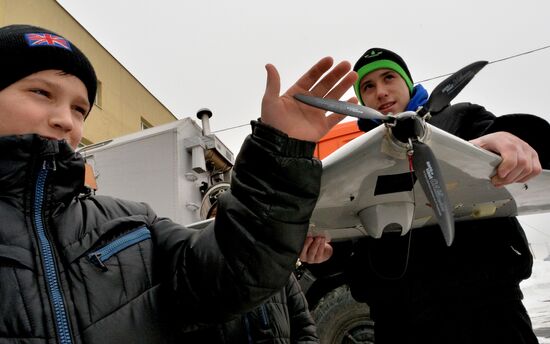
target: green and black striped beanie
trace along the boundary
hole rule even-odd
[[[411,75],[405,62],[399,55],[389,50],[381,48],[370,48],[363,54],[355,64],[353,70],[358,73],[358,78],[354,86],[356,95],[361,104],[365,104],[361,98],[360,89],[359,87],[361,80],[364,76],[378,69],[389,69],[398,73],[405,81],[411,94],[414,86]]]

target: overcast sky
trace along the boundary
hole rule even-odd
[[[475,60],[493,61],[550,46],[550,2],[543,0],[503,1],[443,0],[412,1],[286,0],[268,1],[237,0],[227,1],[109,0],[56,0],[79,22],[155,96],[179,118],[194,117],[198,109],[205,107],[212,109],[211,127],[214,132],[245,124],[258,117],[265,84],[265,63],[273,63],[281,73],[283,92],[311,65],[323,56],[331,55],[337,60],[346,59],[353,63],[368,48],[376,46],[394,50],[406,60],[415,82],[453,72]],[[550,48],[489,65],[483,69],[455,100],[479,103],[497,115],[520,112],[535,114],[550,120],[549,92],[550,70]],[[237,153],[250,128],[246,126],[216,133],[230,149]],[[550,230],[546,224],[550,218],[538,216],[528,220],[527,226],[535,228],[539,236],[535,241],[550,241]],[[422,83],[430,91],[443,79]]]

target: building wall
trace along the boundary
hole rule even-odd
[[[101,85],[98,94],[99,104],[95,104],[90,115],[85,123],[83,143],[87,144],[100,142],[112,138],[138,131],[142,129],[142,122],[154,126],[177,120],[175,116],[162,104],[105,49],[59,4],[54,0],[0,0],[0,26],[12,24],[28,24],[40,26],[56,32],[73,42],[92,62]]]

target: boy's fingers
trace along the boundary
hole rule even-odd
[[[264,97],[275,98],[279,97],[280,91],[280,77],[278,72],[274,65],[268,63],[265,67],[267,72],[266,88],[265,90]]]
[[[357,72],[352,71],[345,75],[340,81],[326,96],[326,98],[339,99],[351,88],[357,79]],[[357,97],[353,97],[348,100],[350,102],[357,103]]]
[[[310,90],[317,82],[322,76],[325,72],[329,70],[333,63],[333,59],[330,57],[325,57],[320,60],[305,73],[289,90],[289,93],[293,94],[298,92],[302,92]]]
[[[311,89],[311,95],[319,97],[324,97],[345,75],[349,72],[351,68],[351,64],[347,61],[343,61],[338,64],[326,75]],[[351,86],[351,84],[347,87]],[[340,96],[344,94],[342,93]]]

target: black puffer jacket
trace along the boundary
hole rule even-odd
[[[289,281],[285,287],[255,309],[221,325],[212,326],[194,333],[197,342],[212,344],[314,344],[319,342],[315,324],[308,309],[307,301],[294,274],[291,274]]]
[[[422,316],[420,309],[429,309],[430,305],[446,305],[451,299],[456,302],[456,292],[468,299],[474,298],[503,300],[512,299],[518,300],[523,298],[518,283],[531,275],[532,258],[524,232],[516,218],[498,218],[456,223],[456,238],[451,248],[446,246],[438,226],[433,226],[411,231],[409,243],[409,235],[376,239],[366,238],[357,243],[348,272],[351,282],[352,295],[359,301],[367,302],[371,307],[371,314],[375,321],[379,311],[383,310],[388,314],[398,315],[408,323],[413,323],[414,316]],[[539,117],[523,114],[506,115],[497,117],[477,104],[460,103],[448,107],[431,119],[429,123],[466,140],[470,140],[492,132],[504,131],[512,133],[528,143],[537,151],[543,168],[550,169],[550,124]],[[364,126],[371,123],[363,122],[363,129],[369,129]]]
[[[283,134],[258,123],[245,143],[235,165],[231,191],[220,198],[218,216],[214,225],[200,232],[187,229],[166,219],[158,218],[147,205],[105,197],[77,197],[83,186],[84,168],[82,158],[64,143],[46,140],[34,135],[0,137],[0,343],[186,343],[185,334],[200,322],[219,322],[233,314],[246,312],[283,287],[292,271],[307,231],[309,218],[318,195],[321,170],[319,161],[311,159],[314,144],[289,139]]]

